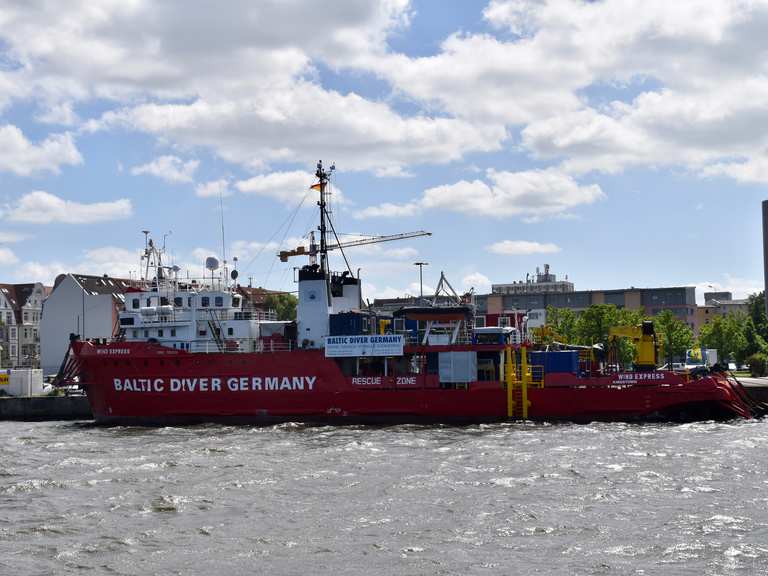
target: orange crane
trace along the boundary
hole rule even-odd
[[[327,247],[328,250],[333,250],[385,242],[412,238],[426,236],[431,236],[431,232],[421,230],[419,231],[389,235],[374,236],[340,243],[330,244]],[[281,262],[287,262],[290,257],[296,256],[307,255],[314,258],[318,252],[318,248],[314,240],[314,233],[310,233],[310,245],[308,249],[303,246],[299,246],[291,250],[283,250],[278,253]]]

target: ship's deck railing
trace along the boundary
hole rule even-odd
[[[247,311],[218,310],[209,308],[195,310],[183,310],[175,311],[170,314],[150,315],[145,315],[135,312],[122,313],[120,323],[121,327],[125,328],[162,325],[183,322],[190,322],[194,320],[203,321],[213,320],[217,321],[248,320],[255,320],[264,322],[277,321],[277,314],[273,311],[262,311],[258,310]],[[127,318],[137,318],[138,322],[127,324],[122,321]]]
[[[291,351],[297,349],[294,342],[287,340],[252,338],[234,338],[232,339],[225,339],[217,343],[215,340],[195,341],[190,341],[166,339],[160,339],[156,342],[163,346],[193,353],[265,353]],[[137,341],[128,339],[128,341]]]

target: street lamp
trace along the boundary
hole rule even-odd
[[[428,262],[415,262],[414,265],[419,266],[420,282],[420,303],[423,302],[423,266],[425,266],[429,264]]]

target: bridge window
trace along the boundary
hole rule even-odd
[[[240,305],[240,298],[236,297],[233,297],[232,302],[232,306],[236,308],[238,308]]]
[[[174,306],[178,308],[182,307],[183,305],[183,298],[178,296],[174,298]]]
[[[140,306],[140,300],[139,298],[136,298],[132,299],[132,308],[134,309],[138,309]]]
[[[163,329],[159,329],[158,332],[158,337],[163,337],[164,335],[164,331]]]
[[[234,333],[234,331],[232,327],[229,327],[227,332],[229,336],[232,336]]]
[[[218,307],[222,307],[223,305],[223,297],[221,296],[216,296],[215,299],[215,306]]]
[[[207,296],[203,296],[201,299],[201,307],[209,307],[210,305],[210,298]]]
[[[174,337],[176,336],[176,329],[171,329],[171,336]]]
[[[160,305],[164,305],[165,306],[169,304],[169,301],[167,297],[163,296],[161,296],[160,299]]]

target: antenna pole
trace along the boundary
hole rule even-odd
[[[335,167],[333,164],[327,172],[323,167],[321,160],[317,165],[316,176],[319,180],[320,194],[320,199],[318,203],[320,210],[320,268],[323,273],[328,273],[328,266],[327,255],[328,251],[327,242],[327,211],[326,207],[327,203],[326,189],[328,184],[329,178]]]
[[[327,257],[326,218],[326,206],[325,189],[327,185],[327,173],[323,170],[322,161],[319,161],[317,165],[316,177],[320,180],[320,199],[318,203],[320,210],[320,266],[323,273],[328,271]]]

